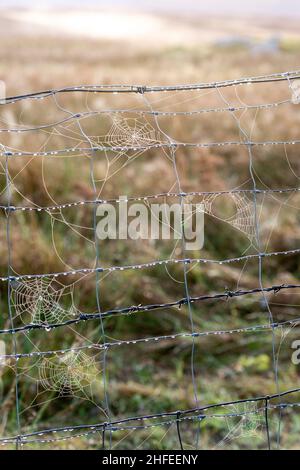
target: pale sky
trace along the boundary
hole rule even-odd
[[[130,8],[139,11],[143,10],[175,12],[191,12],[219,14],[262,14],[266,16],[280,15],[293,16],[300,16],[300,0],[251,0],[247,1],[237,0],[143,0],[0,0],[0,7],[8,7],[19,6],[32,8],[33,7],[41,8],[50,6],[57,7],[79,7],[86,8],[90,6],[105,7],[105,8],[120,7]]]

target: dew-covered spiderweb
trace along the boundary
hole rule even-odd
[[[0,195],[1,217],[0,275],[1,283],[0,358],[0,445],[8,449],[222,449],[273,449],[297,447],[297,417],[299,402],[297,341],[299,333],[299,159],[299,94],[300,72],[287,72],[279,74],[181,86],[96,85],[67,88],[8,97],[0,104]],[[192,245],[184,230],[186,221],[180,219],[179,228],[174,228],[175,216],[167,214],[167,208],[177,204],[182,208],[189,205],[194,231],[204,230],[203,243]],[[108,229],[109,237],[98,237],[100,214],[113,214],[117,230]],[[153,236],[153,219],[168,236]],[[200,210],[205,223],[194,227]],[[140,227],[142,213],[145,227]]]
[[[83,351],[70,351],[58,360],[56,358],[44,359],[39,369],[40,381],[43,388],[64,394],[69,393],[83,392],[85,388],[89,388],[96,379],[99,372],[97,368],[95,359],[88,356]]]
[[[46,326],[52,324],[61,323],[70,318],[78,316],[79,313],[73,303],[72,292],[72,288],[63,284],[52,278],[44,277],[26,280],[16,281],[11,285],[11,303],[17,319],[19,317],[24,325],[29,324],[42,325]],[[64,301],[69,302],[70,306],[64,307]]]

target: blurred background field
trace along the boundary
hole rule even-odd
[[[167,8],[118,2],[113,7],[100,4],[70,9],[67,1],[62,7],[28,9],[22,1],[14,9],[3,3],[0,13],[0,78],[5,82],[7,96],[40,90],[87,84],[125,84],[164,85],[207,82],[300,69],[300,22],[297,2],[287,2],[285,10],[275,10],[268,1],[264,10],[236,10],[225,9],[206,11],[190,1],[183,10],[175,3]],[[109,350],[106,359],[106,380],[112,419],[195,407],[191,373],[191,338],[179,338],[155,342],[126,345]],[[195,341],[194,363],[198,398],[201,405],[275,393],[271,331],[202,336]],[[11,216],[10,227],[12,252],[11,265],[15,274],[49,273],[95,266],[95,246],[92,208],[76,207],[54,213],[16,212]],[[36,292],[60,291],[61,306],[71,313],[97,311],[95,286],[98,281],[102,311],[126,306],[171,302],[184,296],[183,267],[177,265],[99,275],[77,276],[29,284],[27,293],[37,309]],[[267,109],[236,112],[241,126],[255,140],[299,140],[299,106],[289,102],[292,94],[288,81],[279,83],[253,85],[222,90],[161,94],[146,96],[152,107],[160,111],[192,111],[207,108],[288,102]],[[103,354],[98,352],[71,363],[81,376],[83,367],[94,380],[88,390],[80,388],[72,397],[60,396],[59,387],[39,390],[38,377],[53,366],[28,357],[18,361],[22,433],[53,427],[104,422]],[[45,206],[95,198],[91,179],[90,154],[64,158],[13,158],[9,161],[13,204]],[[176,180],[169,156],[160,149],[150,149],[140,155],[95,154],[93,159],[97,196],[107,199],[128,196],[142,196],[176,190]],[[203,149],[178,148],[176,155],[182,191],[223,191],[252,188],[247,149],[239,146]],[[124,108],[146,109],[144,97],[77,93],[0,106],[1,129],[43,125],[63,119],[70,110],[74,113]],[[259,195],[258,202],[262,249],[269,252],[299,249],[299,192]],[[196,332],[233,329],[269,323],[268,311],[261,297],[249,295],[241,298],[192,304]],[[106,341],[129,340],[191,331],[188,309],[184,306],[109,318],[104,321]],[[191,252],[188,256],[220,260],[258,252],[248,235],[222,220],[236,211],[236,200],[227,195],[215,200],[215,216],[205,215],[205,243],[201,252]],[[247,418],[208,419],[201,424],[201,447],[226,449],[266,448],[265,422],[261,410]],[[171,137],[182,142],[240,141],[240,130],[231,113],[204,113],[196,116],[159,117],[160,128]],[[257,259],[243,263],[194,265],[187,271],[191,296],[258,287]],[[255,177],[259,189],[299,188],[299,145],[258,147],[253,150]],[[99,320],[93,320],[76,326],[49,331],[42,330],[16,334],[17,351],[27,352],[63,349],[101,341]],[[98,246],[101,266],[125,265],[183,256],[181,246],[171,242],[127,241],[101,241]],[[82,144],[76,123],[28,133],[1,133],[1,143],[14,149],[36,152]],[[119,431],[112,435],[112,448],[179,448],[175,425],[132,431]],[[298,387],[299,367],[291,363],[292,342],[299,337],[299,328],[287,326],[274,332],[280,391]],[[8,361],[0,366],[0,436],[16,435],[14,366]],[[265,286],[299,282],[299,254],[265,259],[263,263],[263,282]],[[267,295],[275,323],[299,318],[298,289]],[[84,131],[94,139],[112,144],[120,137],[114,134],[112,116],[108,114],[81,120]],[[300,418],[296,407],[281,413],[281,448],[299,449]],[[95,435],[45,444],[28,444],[25,448],[100,448],[101,436]],[[2,211],[0,222],[0,275],[7,276],[6,216]],[[122,119],[133,120],[143,137],[145,120],[158,140],[162,140],[153,117],[140,117],[129,111]],[[182,423],[183,444],[186,449],[195,448],[196,423]],[[9,328],[7,285],[2,282],[0,328]],[[30,322],[29,306],[23,308],[18,298],[13,305],[16,326]],[[279,412],[271,411],[270,418],[272,448],[277,446]],[[4,157],[0,157],[1,205],[7,202]],[[12,336],[3,334],[6,353],[13,352]],[[235,412],[253,411],[253,405],[238,406]],[[240,202],[247,208],[252,202],[250,196]],[[20,285],[13,287],[18,294]]]

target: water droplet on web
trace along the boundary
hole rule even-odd
[[[292,83],[290,89],[291,87],[292,95],[291,102],[294,104],[300,104],[300,83],[296,81]]]

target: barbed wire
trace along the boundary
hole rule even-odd
[[[147,312],[167,308],[180,307],[189,303],[187,302],[194,303],[209,300],[227,300],[233,298],[244,296],[252,294],[272,293],[276,294],[282,290],[291,289],[296,289],[300,288],[300,284],[281,285],[277,285],[261,288],[261,287],[245,290],[231,291],[227,290],[223,293],[186,297],[173,301],[165,303],[132,305],[128,307],[119,308],[115,308],[98,313],[89,313],[91,314],[82,313],[76,318],[53,324],[29,324],[19,327],[4,329],[0,329],[0,334],[12,333],[16,333],[30,330],[45,329],[48,331],[64,326],[76,324],[90,320],[98,319],[120,315],[128,315],[139,312]]]
[[[291,80],[298,80],[300,77],[300,71],[299,70],[252,77],[248,77],[235,80],[227,80],[214,82],[186,85],[157,86],[135,85],[85,85],[70,87],[66,87],[58,89],[51,89],[44,91],[30,93],[8,97],[3,100],[1,104],[3,105],[26,99],[42,99],[46,97],[61,93],[79,92],[108,93],[136,93],[141,94],[154,92],[183,91],[191,91],[207,89],[231,87],[231,86],[277,82]]]

